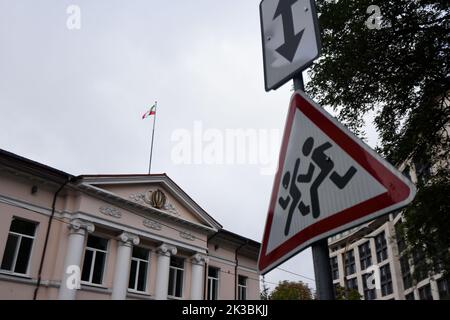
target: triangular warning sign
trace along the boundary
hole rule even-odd
[[[411,202],[415,194],[415,186],[396,169],[355,136],[322,108],[307,98],[303,92],[297,90],[292,97],[280,153],[278,170],[275,177],[258,265],[261,272],[266,273],[300,251],[319,240],[353,227],[400,208]]]

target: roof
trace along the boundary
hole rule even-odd
[[[50,179],[54,181],[63,182],[68,180],[74,178],[74,176],[68,173],[26,158],[2,149],[0,149],[0,163],[1,165],[37,176],[44,177]]]
[[[177,184],[165,173],[159,174],[89,174],[76,176],[29,159],[23,157],[0,148],[0,165],[6,167],[11,168],[11,170],[17,171],[51,181],[60,185],[67,182],[69,180],[77,179],[79,182],[85,180],[107,179],[109,178],[113,179],[117,178],[122,179],[132,179],[137,177],[145,179],[146,178],[161,178],[186,199],[190,202],[194,209],[202,213],[217,229],[221,229],[222,225],[210,215],[196,202]]]
[[[209,221],[219,229],[221,229],[222,225],[210,215],[195,201],[176,183],[165,173],[160,174],[114,174],[108,175],[104,174],[100,175],[80,175],[79,178],[83,181],[87,183],[91,183],[94,185],[100,183],[108,183],[108,180],[112,182],[116,182],[121,180],[125,183],[142,182],[156,182],[150,180],[160,178],[168,187],[174,190],[186,200],[183,201],[191,204],[189,205],[193,205],[193,210],[202,214],[208,218]],[[177,197],[179,195],[173,194]],[[149,181],[145,178],[149,178]]]

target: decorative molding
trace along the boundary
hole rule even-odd
[[[102,213],[109,216],[120,219],[122,216],[122,214],[119,209],[112,207],[100,207],[99,210]]]
[[[158,247],[156,251],[158,254],[163,255],[165,256],[176,255],[177,251],[177,248],[174,246],[169,245],[165,243],[164,243]]]
[[[131,233],[125,232],[123,232],[123,233],[119,235],[118,239],[122,245],[138,245],[140,241],[140,238],[136,235]]]
[[[173,205],[173,204],[166,202],[166,203],[163,208],[163,210],[165,210],[176,215],[180,215],[179,214],[177,210]]]
[[[152,220],[146,219],[142,222],[144,226],[158,231],[162,229],[162,224],[158,222]]]
[[[144,200],[145,196],[143,193],[136,193],[129,195],[129,198],[135,202],[142,204],[146,203],[145,202]]]
[[[182,231],[180,231],[179,234],[180,237],[186,239],[190,241],[194,241],[196,238],[193,234],[188,232]]]
[[[76,218],[71,220],[69,225],[68,226],[70,230],[70,233],[85,234],[85,230],[89,233],[90,233],[94,232],[95,228],[94,224],[90,222],[80,219]]]
[[[194,264],[201,264],[208,263],[209,261],[208,257],[205,255],[199,253],[195,253],[191,258],[191,262]]]

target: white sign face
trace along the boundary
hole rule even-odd
[[[277,88],[289,80],[296,74],[308,67],[320,54],[320,36],[314,0],[263,0],[260,4],[260,12],[263,52],[264,63],[265,85],[266,91]]]
[[[275,178],[259,261],[260,272],[266,273],[290,257],[317,241],[370,220],[399,208],[413,200],[415,188],[410,181],[327,113],[324,109],[308,99],[301,91],[297,91],[292,97],[280,154],[279,166]]]

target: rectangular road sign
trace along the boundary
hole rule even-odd
[[[262,0],[260,4],[260,15],[264,65],[265,85],[266,91],[276,89],[306,68],[320,55],[320,36],[317,16],[314,0]]]
[[[354,135],[321,107],[312,101],[300,90],[292,95],[280,153],[278,170],[275,177],[258,265],[260,271],[264,274],[315,242],[368,221],[402,207],[411,202],[415,195],[415,186],[395,168]]]

